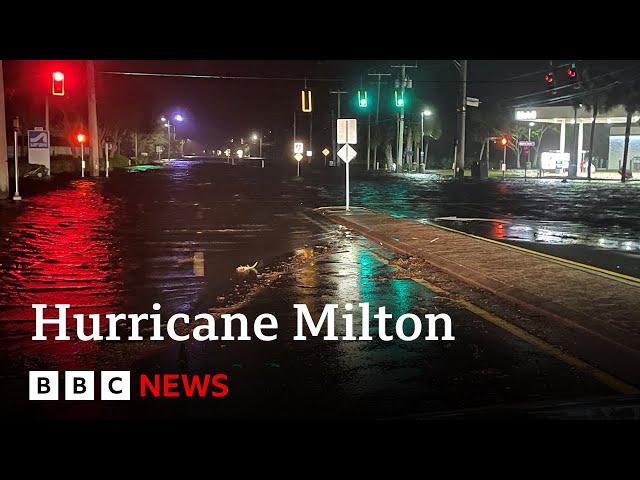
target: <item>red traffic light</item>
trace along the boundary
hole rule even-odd
[[[576,69],[575,64],[572,64],[571,66],[567,68],[567,75],[569,79],[574,80],[577,78],[577,73]]]
[[[82,133],[79,133],[76,138],[79,144],[80,143],[85,143],[87,139],[86,135]]]
[[[52,73],[52,95],[57,96],[64,96],[65,92],[64,83],[64,75],[61,71],[56,71]]]
[[[552,72],[549,72],[545,75],[544,79],[547,84],[547,85],[552,86],[554,82],[553,74]]]
[[[506,136],[500,136],[498,142],[501,146],[506,146],[508,144],[508,140]]]

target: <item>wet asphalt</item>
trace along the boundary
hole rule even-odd
[[[3,383],[13,394],[4,398],[6,414],[45,418],[382,418],[524,402],[590,398],[614,393],[605,386],[408,279],[393,278],[393,270],[385,261],[393,256],[377,246],[315,218],[309,209],[320,205],[341,204],[341,173],[331,171],[298,180],[286,171],[178,160],[165,168],[136,173],[116,172],[109,181],[67,179],[55,185],[34,184],[22,206],[2,205],[0,305]],[[228,372],[230,393],[225,399],[139,400],[116,405],[106,402],[47,402],[35,405],[24,401],[25,373],[27,369],[108,369],[112,347],[79,342],[34,344],[31,303],[73,303],[73,312],[148,312],[154,301],[161,302],[164,312],[201,312],[209,309],[234,308],[251,318],[265,311],[279,318],[279,339],[274,342],[189,342],[130,355],[132,372]],[[490,183],[469,186],[470,194],[449,182],[431,177],[374,179],[365,174],[354,181],[354,203],[430,220],[455,214],[483,218],[498,216],[519,225],[538,225],[536,239],[522,240],[515,229],[503,239],[544,244],[537,217],[547,211],[538,193],[531,202],[540,207],[532,213],[512,199],[530,196],[521,185]],[[455,341],[328,342],[317,339],[293,342],[295,323],[294,303],[307,303],[317,315],[325,303],[363,302],[386,307],[392,314],[446,312],[453,318]],[[605,257],[637,259],[637,251],[593,246],[593,234],[630,243],[635,229],[625,205],[620,218],[611,220],[608,230],[593,219],[566,226],[557,210],[546,219],[558,233],[583,232],[585,251],[599,251]],[[257,263],[258,272],[281,271],[282,275],[269,282],[251,272],[237,273],[236,266]],[[480,234],[487,222],[461,221],[458,226]],[[543,198],[563,197],[553,184]],[[631,190],[608,186],[602,187],[626,196]],[[609,206],[612,193],[597,195]],[[574,202],[579,193],[566,193],[567,202]]]

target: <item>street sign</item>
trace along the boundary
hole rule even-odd
[[[49,131],[28,130],[28,137],[29,143],[28,148],[39,149],[49,149]]]
[[[50,144],[49,131],[43,130],[28,130],[28,162],[31,164],[37,164],[45,166],[48,172],[50,172]]]
[[[356,157],[357,153],[355,149],[348,144],[345,144],[337,153],[340,158],[347,163],[348,163]]]
[[[523,140],[522,140],[518,142],[518,145],[521,147],[535,147],[535,141]]]
[[[337,144],[357,144],[357,119],[337,119]]]
[[[322,151],[322,153],[325,157],[329,155],[330,154],[330,150],[329,149],[325,147]]]
[[[312,155],[313,155],[311,150],[309,150],[306,152],[306,156],[308,157],[312,157]]]
[[[559,152],[543,152],[541,155],[541,166],[543,170],[555,170],[568,169],[570,160],[570,154],[566,152],[565,153]]]
[[[303,154],[304,152],[304,147],[303,142],[295,142],[294,145],[294,153],[297,154]]]
[[[299,162],[304,158],[302,154],[303,153],[296,153],[294,156],[295,159]]]
[[[156,153],[162,153],[163,151],[163,146],[161,145],[156,145]]]
[[[480,103],[481,103],[478,98],[470,97],[466,97],[466,105],[468,106],[475,107],[479,107]]]

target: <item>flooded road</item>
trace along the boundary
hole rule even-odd
[[[108,180],[55,179],[55,185],[25,184],[26,197],[21,205],[5,204],[0,208],[0,324],[3,380],[14,385],[14,407],[29,415],[63,415],[231,417],[386,416],[500,403],[609,394],[609,389],[458,307],[411,280],[394,278],[384,250],[335,226],[325,225],[309,216],[309,207],[343,204],[342,173],[334,170],[296,180],[292,172],[194,161],[174,161],[163,169],[133,172],[118,171]],[[161,303],[164,312],[242,311],[249,317],[262,312],[273,312],[280,320],[279,341],[270,343],[254,342],[169,344],[166,349],[118,353],[136,372],[228,370],[232,378],[234,397],[220,402],[132,403],[127,409],[102,403],[38,406],[22,405],[25,373],[29,369],[98,369],[108,367],[116,348],[93,342],[33,342],[33,303],[72,303],[71,313],[148,312],[155,301]],[[540,232],[542,222],[557,223],[554,232],[577,235],[589,252],[597,248],[589,243],[592,235],[634,244],[635,221],[631,216],[634,199],[614,205],[636,188],[602,187],[600,200],[608,209],[622,212],[610,218],[601,212],[579,218],[570,208],[585,191],[555,191],[569,186],[550,184],[543,195],[525,191],[534,187],[495,182],[460,186],[453,182],[424,176],[372,178],[362,174],[353,181],[353,203],[401,216],[432,220],[449,216],[485,218],[501,217],[502,225],[535,226],[535,241],[548,246]],[[362,302],[387,306],[392,313],[445,311],[453,317],[456,342],[354,342],[292,341],[295,318],[291,305],[304,302],[317,312],[324,303]],[[455,226],[503,240],[532,241],[515,228],[500,238],[495,222],[461,222]],[[628,256],[631,273],[637,264],[637,249],[628,252],[608,245],[600,249],[607,258]],[[555,194],[566,203],[547,215],[547,205]],[[237,272],[236,267],[256,263],[256,272]]]
[[[618,182],[593,182],[579,181],[563,183],[559,180],[530,180],[526,182],[521,179],[474,181],[468,179],[462,184],[445,177],[429,174],[386,174],[384,183],[373,174],[358,176],[351,188],[353,204],[382,211],[390,215],[432,222],[458,230],[517,245],[640,278],[640,182],[622,184]],[[328,201],[343,192],[343,187],[335,183],[326,197]]]

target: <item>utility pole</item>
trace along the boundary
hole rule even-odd
[[[460,117],[459,124],[458,143],[456,153],[456,159],[455,163],[456,169],[455,173],[461,180],[464,173],[465,145],[466,119],[467,78],[467,60],[463,60],[461,61],[454,61],[456,67],[460,73],[461,77],[461,88],[459,108]]]
[[[45,93],[45,130],[49,132],[49,123],[50,125],[49,118],[50,118],[49,111],[49,93],[48,89]]]
[[[380,135],[379,131],[379,108],[381,100],[381,76],[391,76],[391,73],[369,73],[368,76],[377,76],[377,95],[375,99],[376,105],[376,116],[375,121],[376,131],[378,135]],[[374,167],[377,171],[378,168],[377,157],[377,145],[374,149],[373,161]]]
[[[337,95],[337,118],[340,119],[341,117],[341,95],[349,92],[343,91],[338,90],[336,91],[331,91],[328,93]],[[334,166],[338,166],[336,154],[337,146],[334,140],[333,151]],[[331,125],[332,132],[335,132],[337,126],[335,121],[332,121],[332,127]]]
[[[417,65],[409,65],[404,64],[400,65],[392,66],[392,68],[401,68],[401,78],[398,86],[401,90],[401,97],[404,101],[400,107],[398,132],[397,141],[397,171],[399,172],[403,170],[403,144],[404,128],[405,106],[404,100],[405,96],[405,91],[407,88],[411,88],[411,80],[406,77],[406,68],[417,68]]]
[[[335,114],[334,110],[332,108],[331,113],[331,131],[332,145],[333,161],[333,165],[337,164],[336,163],[336,152],[337,148],[336,141],[336,133],[337,127],[333,129],[333,125],[336,125]],[[325,164],[326,162],[326,156],[325,158]]]
[[[96,100],[95,81],[94,60],[87,60],[87,67],[88,93],[89,138],[90,142],[90,153],[91,175],[95,177],[99,177],[99,141],[98,134],[97,113]]]
[[[371,141],[371,117],[370,113],[368,113],[367,118],[368,118],[367,135],[367,170],[370,170],[370,159],[371,145],[370,147]]]
[[[3,67],[3,61],[0,59],[0,199],[6,199],[9,195],[9,181],[8,158],[7,146],[6,127],[5,97],[4,94]]]

